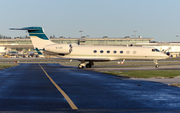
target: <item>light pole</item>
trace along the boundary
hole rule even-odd
[[[134,30],[135,34],[135,38],[136,38],[136,34],[137,30]]]
[[[179,50],[178,44],[179,46],[178,39],[179,35],[176,35],[177,39],[177,51],[179,51],[178,48]]]
[[[80,36],[82,37],[82,34],[83,30],[78,31],[80,32]]]
[[[178,39],[179,35],[176,35],[177,39],[177,43],[178,43]]]

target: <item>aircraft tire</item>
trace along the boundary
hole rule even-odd
[[[83,67],[79,64],[78,67],[80,69]]]
[[[83,67],[80,63],[78,66],[79,70],[80,69],[84,68],[84,65]]]
[[[160,66],[158,64],[154,66],[157,68]]]
[[[86,68],[91,68],[92,66],[89,62],[87,65],[86,63]]]
[[[88,64],[86,64],[86,68],[90,68],[90,65]]]

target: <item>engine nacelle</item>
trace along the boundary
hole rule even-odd
[[[53,45],[49,45],[45,46],[44,50],[49,52],[58,53],[60,55],[70,54],[72,50],[72,45],[70,44],[51,44]]]

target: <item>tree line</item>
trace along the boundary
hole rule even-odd
[[[14,38],[6,36],[0,34],[0,39],[30,39],[29,35],[28,37],[27,35],[22,37],[23,36],[17,37],[12,37]],[[58,38],[54,35],[53,35],[48,38],[50,38],[55,39],[53,38]],[[60,36],[59,38],[66,38],[61,36]]]
[[[11,39],[11,37],[5,36],[0,34],[0,39]]]

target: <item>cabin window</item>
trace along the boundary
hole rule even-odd
[[[152,49],[152,52],[161,52],[157,49]]]
[[[124,51],[120,51],[121,55],[123,52]]]
[[[133,54],[136,54],[138,52],[134,51],[133,50]]]
[[[125,52],[128,54],[131,52],[129,51]]]
[[[103,53],[103,50],[101,50],[100,53]]]
[[[118,53],[115,51],[113,51],[113,53]]]
[[[97,50],[92,51],[95,53],[97,53]]]
[[[108,53],[110,53],[109,49],[107,52]]]

